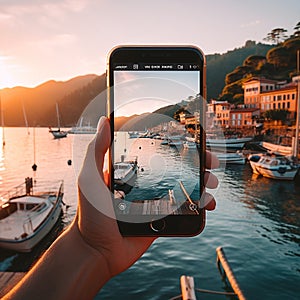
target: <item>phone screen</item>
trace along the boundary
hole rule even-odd
[[[189,63],[188,58],[181,59],[177,57],[175,62],[170,57],[166,63],[163,59],[153,58],[143,61],[140,55],[140,61],[123,61],[111,62],[110,71],[113,84],[112,90],[113,100],[111,119],[113,131],[113,140],[111,149],[112,163],[112,182],[114,194],[114,206],[116,215],[119,220],[136,223],[148,220],[160,219],[166,216],[192,216],[201,214],[201,200],[203,189],[203,156],[204,143],[203,132],[203,113],[202,82],[203,66],[193,59]]]

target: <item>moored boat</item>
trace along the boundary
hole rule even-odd
[[[51,126],[49,129],[50,134],[51,132],[52,134],[55,139],[59,139],[62,138],[67,137],[68,132],[60,130],[60,129],[55,130],[51,129]]]
[[[118,190],[122,190],[126,192],[127,192],[126,186],[127,187],[131,189],[133,185],[137,175],[138,166],[137,164],[137,160],[138,159],[125,161],[124,159],[120,159],[122,160],[119,162],[115,162],[114,165],[114,179],[115,189]]]
[[[47,183],[47,186],[43,186],[33,185],[32,178],[25,178],[25,187],[22,185],[17,187],[13,190],[8,192],[2,199],[8,200],[0,207],[0,247],[20,252],[30,252],[49,232],[57,222],[62,211],[63,187],[63,182],[56,183],[55,187]]]
[[[237,149],[235,150],[241,149],[244,147],[245,143],[246,143],[252,140],[252,137],[245,137],[243,138],[234,138],[214,139],[207,139],[206,144],[207,142],[207,147],[211,149],[212,151],[214,148],[233,149]]]
[[[61,130],[60,127],[60,117],[59,112],[58,105],[56,102],[57,123],[58,121],[58,129],[54,129],[54,131],[50,126],[49,128],[49,132],[52,133],[52,134],[55,139],[59,139],[62,138],[67,137],[68,132],[66,131]]]
[[[250,164],[254,174],[261,175],[268,178],[284,180],[294,180],[299,168],[299,166],[292,161],[289,157],[264,154],[260,155],[253,155],[249,157]]]
[[[183,144],[184,149],[197,149],[197,146],[195,142],[184,141]]]
[[[246,160],[246,159],[242,153],[238,152],[233,152],[235,153],[215,153],[218,159],[221,164],[245,164]]]

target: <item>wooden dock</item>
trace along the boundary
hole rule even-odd
[[[173,190],[169,190],[169,194],[166,195],[158,199],[144,200],[140,200],[132,201],[129,205],[125,203],[123,214],[141,215],[184,215],[193,214],[191,215],[199,214],[198,209],[200,205],[199,201],[193,201],[190,197],[185,188],[182,182],[180,182],[181,192],[177,192],[175,196]],[[121,199],[117,199],[114,203],[116,207],[120,205],[120,203],[125,202]]]
[[[1,298],[9,291],[24,277],[26,273],[24,272],[0,272],[0,298]]]

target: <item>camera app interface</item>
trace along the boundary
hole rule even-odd
[[[197,214],[200,206],[200,159],[201,139],[200,135],[202,100],[200,96],[200,75],[199,66],[187,64],[115,64],[114,69],[114,130],[113,153],[114,187],[114,205],[116,214],[135,215],[144,215]]]

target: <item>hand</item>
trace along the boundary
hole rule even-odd
[[[94,299],[95,295],[107,281],[115,275],[129,268],[147,249],[156,238],[150,237],[121,237],[114,215],[110,192],[105,183],[103,172],[103,160],[110,143],[110,128],[108,120],[102,117],[99,123],[97,134],[89,145],[83,165],[78,179],[79,189],[79,200],[77,213],[73,222],[66,231],[64,231],[20,282],[6,295],[3,299],[40,299],[42,294],[45,300],[58,299]],[[215,188],[218,183],[217,178],[207,171],[205,175],[206,187]],[[208,169],[217,167],[217,159],[207,151],[207,158],[206,165]],[[215,208],[215,201],[211,195],[206,194],[206,209],[211,210]]]
[[[110,127],[108,119],[102,117],[98,125],[97,133],[95,137],[89,145],[84,163],[78,179],[79,189],[79,206],[75,224],[78,228],[81,235],[85,242],[99,253],[106,261],[109,274],[112,277],[128,268],[145,252],[155,239],[154,237],[124,237],[120,234],[116,220],[114,218],[114,213],[111,198],[111,193],[105,183],[103,172],[103,166],[104,156],[110,144]],[[218,184],[218,180],[214,175],[207,171],[205,175],[205,185],[209,188],[216,188]],[[217,158],[209,152],[207,152],[206,166],[210,169],[218,166]],[[216,204],[212,195],[206,194],[206,210],[213,210]]]

